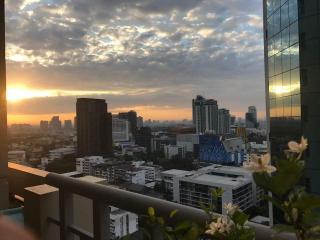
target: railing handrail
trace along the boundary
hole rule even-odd
[[[51,185],[60,189],[86,197],[90,199],[128,211],[141,215],[146,214],[148,207],[153,207],[156,211],[158,216],[166,217],[174,210],[179,210],[175,216],[175,221],[188,220],[201,224],[205,224],[207,222],[208,218],[207,214],[202,210],[195,208],[144,195],[124,190],[111,186],[83,181],[54,173],[49,173],[46,177],[47,184]],[[248,225],[254,228],[256,233],[256,239],[262,240],[270,238],[275,235],[275,231],[270,227],[255,223],[249,221]],[[292,240],[296,239],[292,233],[283,233],[278,236],[285,240]]]
[[[156,211],[158,216],[168,216],[170,212],[177,209],[178,211],[175,219],[178,221],[187,219],[202,224],[207,221],[207,216],[202,210],[187,206],[131,192],[111,186],[100,184],[87,182],[82,180],[44,171],[13,163],[9,163],[9,184],[11,193],[23,196],[23,188],[43,184],[47,184],[59,188],[60,193],[67,192],[80,195],[89,199],[92,199],[94,203],[109,205],[141,215],[146,214],[148,207],[153,207]],[[275,233],[273,229],[267,226],[250,222],[249,221],[249,226],[254,227],[256,234],[256,239],[261,240],[266,240],[271,238]],[[279,237],[286,240],[295,240],[296,238],[291,234],[281,234]],[[70,228],[71,226],[66,226]]]
[[[205,224],[208,218],[206,213],[202,210],[168,201],[132,192],[120,189],[115,187],[82,181],[78,179],[68,177],[54,173],[49,173],[46,177],[47,184],[64,190],[68,192],[77,194],[100,202],[109,205],[131,212],[141,215],[146,214],[148,207],[153,207],[159,216],[169,216],[173,210],[179,210],[175,216],[175,220],[180,221],[180,220],[191,219],[200,224]]]

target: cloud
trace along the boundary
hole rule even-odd
[[[237,112],[244,112],[247,106],[256,103],[260,109],[264,108],[264,88],[262,26],[262,9],[260,0],[135,0],[71,0],[67,1],[57,0],[15,0],[8,2],[6,11],[7,37],[8,87],[22,86],[40,89],[63,89],[67,91],[125,91],[129,89],[136,91],[145,90],[134,96],[121,95],[113,96],[103,95],[115,108],[151,105],[159,107],[166,106],[184,109],[189,108],[191,99],[198,93],[217,99],[221,105]],[[56,97],[31,99],[20,103],[10,104],[9,109],[11,113],[41,114],[51,111],[74,112],[75,96]],[[247,89],[256,89],[249,95]],[[26,104],[34,106],[27,109]]]

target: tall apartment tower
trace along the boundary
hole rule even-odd
[[[258,126],[257,115],[257,111],[255,106],[249,106],[248,109],[248,111],[245,116],[246,123],[246,127],[249,128],[257,128]]]
[[[320,193],[320,130],[319,126],[320,120],[320,83],[319,79],[320,73],[320,0],[263,0],[264,10],[264,31],[265,53],[267,118],[269,123],[269,138],[271,145],[271,151],[273,155],[280,156],[287,147],[288,140],[295,140],[299,141],[301,135],[307,137],[309,141],[308,149],[304,157],[306,162],[305,183],[306,189],[313,193]]]
[[[257,110],[255,106],[249,106],[248,109],[248,113],[251,113],[256,123],[257,121]]]
[[[49,124],[49,128],[53,131],[60,131],[62,127],[62,126],[59,116],[53,116]]]
[[[76,103],[77,123],[77,143],[78,157],[87,156],[98,155],[103,156],[112,154],[112,115],[107,112],[107,104],[104,99],[99,99],[79,98]]]
[[[192,100],[193,120],[194,125],[196,128],[196,132],[198,133],[202,133],[209,132],[218,133],[218,105],[216,100],[210,99],[206,99],[198,94],[197,98]]]
[[[125,119],[129,121],[130,132],[131,132],[133,136],[135,136],[137,131],[137,113],[134,111],[131,111],[127,112],[123,112],[118,114],[118,118],[121,119]]]
[[[218,116],[219,120],[218,121],[218,133],[221,134],[225,134],[230,133],[230,129],[231,121],[230,111],[226,109],[222,108],[224,109],[219,109],[218,112],[219,113]]]

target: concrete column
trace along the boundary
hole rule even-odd
[[[0,0],[0,209],[4,209],[8,208],[8,194],[7,171],[7,152],[8,154],[7,145],[7,113],[6,90],[6,71],[5,48],[5,0]]]
[[[35,234],[39,239],[44,240],[54,240],[59,239],[60,227],[52,223],[48,222],[48,216],[59,221],[59,190],[56,188],[45,184],[41,185],[25,188],[24,199],[24,220],[25,226]]]

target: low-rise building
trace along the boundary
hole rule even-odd
[[[175,157],[181,159],[185,158],[186,154],[186,147],[184,146],[170,145],[166,145],[168,146],[164,146],[164,154],[166,159],[171,159]]]
[[[213,165],[194,171],[183,171],[174,169],[162,172],[162,179],[165,183],[166,192],[172,192],[172,201],[182,204],[198,208],[200,208],[201,203],[203,205],[217,204],[217,212],[224,213],[223,204],[226,203],[232,203],[238,205],[242,210],[246,210],[251,207],[257,204],[261,201],[261,197],[264,193],[262,189],[258,188],[252,178],[252,174],[243,168],[218,165]],[[222,197],[215,203],[210,191],[220,188],[224,190]]]
[[[26,158],[26,151],[22,150],[15,150],[13,151],[8,151],[8,161],[10,162],[21,163],[25,162]]]
[[[111,207],[110,216],[110,229],[111,239],[120,239],[126,236],[136,232],[138,231],[138,215],[135,214],[130,212],[113,207]]]

